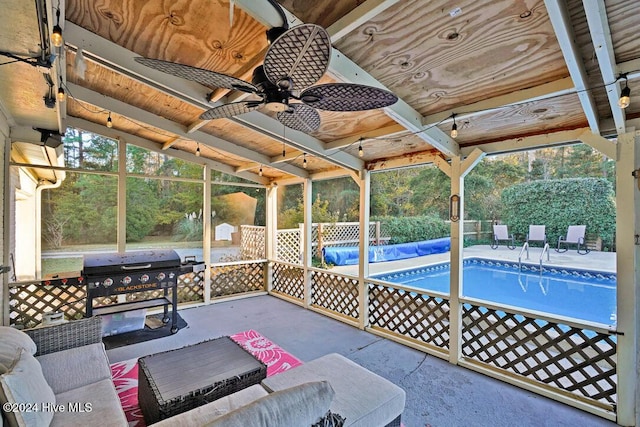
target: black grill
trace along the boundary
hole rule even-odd
[[[177,332],[177,286],[178,276],[193,271],[200,271],[204,270],[204,264],[191,259],[182,263],[178,254],[173,250],[155,250],[124,253],[87,254],[84,258],[83,275],[87,285],[86,316],[103,315],[154,307],[163,306],[164,312],[162,320],[165,324],[169,321],[168,306],[171,305],[171,333]],[[97,297],[152,290],[163,290],[162,297],[154,298],[138,301],[113,304],[107,306],[93,307],[93,300]]]

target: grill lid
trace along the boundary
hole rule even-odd
[[[173,250],[152,250],[150,251],[136,251],[124,253],[112,253],[88,254],[84,256],[83,276],[95,276],[139,271],[150,269],[172,269],[179,268],[181,264],[180,256]]]

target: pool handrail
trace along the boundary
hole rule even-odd
[[[550,261],[549,248],[549,244],[547,243],[545,243],[541,254],[539,259],[540,277],[541,279],[542,277],[543,267],[542,265],[545,252],[547,253],[547,261]]]
[[[523,252],[526,250],[527,257],[526,258],[528,261],[529,257],[529,246],[528,242],[525,242],[519,254],[518,261],[519,271],[521,271],[521,267],[522,265],[521,260]]]

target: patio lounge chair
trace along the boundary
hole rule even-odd
[[[585,239],[586,225],[570,225],[568,229],[566,237],[560,236],[558,240],[558,246],[556,249],[557,252],[565,252],[569,249],[568,245],[572,244],[577,246],[577,253],[584,255],[590,252],[590,249],[587,248]]]
[[[526,240],[530,247],[531,242],[541,242],[543,247],[547,243],[545,225],[530,225]]]
[[[509,235],[507,225],[493,225],[493,239],[491,245],[491,249],[497,249],[500,241],[505,241],[508,248],[512,250],[515,248],[515,243],[513,234]]]

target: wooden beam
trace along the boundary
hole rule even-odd
[[[487,155],[483,151],[478,148],[476,148],[462,161],[461,168],[461,175],[463,178]]]
[[[473,103],[425,116],[423,126],[431,126],[449,118],[455,113],[457,119],[469,117],[486,112],[488,110],[499,109],[511,105],[518,104],[551,98],[575,92],[573,81],[570,77],[568,77],[530,88],[519,90],[503,95]]]
[[[604,0],[593,0],[585,1],[583,0],[583,4],[600,71],[601,72],[603,81],[607,83],[616,81],[618,74],[615,58],[615,54],[611,37],[611,32],[607,18],[606,6]],[[620,135],[626,133],[625,124],[625,110],[618,107],[617,104],[621,94],[621,82],[617,82],[605,88],[617,133]]]
[[[329,34],[331,39],[331,43],[334,44],[348,34],[358,27],[372,19],[390,7],[396,4],[400,0],[367,0],[359,5],[326,29]]]
[[[407,134],[408,132],[406,128],[399,124],[395,124],[388,126],[368,131],[363,135],[356,135],[343,138],[326,143],[325,146],[326,150],[340,149],[356,143],[361,139],[363,143],[374,139],[387,138],[385,137],[392,138],[399,134]]]
[[[377,171],[398,168],[417,166],[424,164],[433,163],[435,158],[440,156],[432,151],[427,152],[420,152],[389,159],[378,160],[367,163],[367,170],[372,171]]]
[[[283,124],[267,115],[253,111],[234,118],[237,122],[242,123],[246,127],[266,135],[276,140],[284,143],[301,151],[318,157],[337,166],[359,171],[364,167],[364,161],[345,152],[328,152],[325,148],[323,142],[311,136],[299,131],[291,129],[286,129],[286,137],[283,136]]]
[[[166,150],[171,147],[177,142],[181,140],[183,138],[177,137],[173,137],[175,138],[172,138],[163,144],[162,149],[162,150]]]
[[[605,138],[600,135],[596,135],[589,130],[584,130],[580,135],[580,141],[590,146],[603,154],[607,157],[614,160],[618,160],[617,150],[617,146],[616,142],[610,140]]]
[[[565,0],[544,0],[548,15],[559,43],[568,69],[577,91],[584,112],[592,132],[599,133],[599,119],[592,93],[587,88],[589,87],[585,67],[580,52],[575,43],[575,38],[573,30],[573,25],[569,17]]]
[[[488,154],[498,154],[511,152],[524,151],[544,147],[561,145],[579,142],[582,135],[585,130],[591,132],[589,128],[580,128],[575,130],[565,131],[561,131],[553,133],[517,138],[507,139],[479,145],[463,147],[461,150],[463,155],[469,155],[473,150],[477,148]]]

